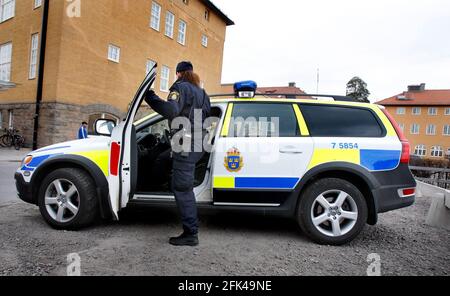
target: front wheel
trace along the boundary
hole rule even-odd
[[[340,245],[345,244],[353,240],[362,230],[366,223],[368,214],[367,203],[362,193],[351,183],[343,179],[331,178],[327,178],[316,181],[307,187],[298,204],[297,218],[300,226],[304,233],[314,241],[320,244],[335,245]]]
[[[39,190],[38,203],[41,214],[49,225],[57,229],[61,229],[76,230],[87,226],[93,223],[98,216],[98,203],[95,184],[91,177],[84,170],[73,168],[62,168],[54,171],[45,177]]]

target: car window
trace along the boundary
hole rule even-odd
[[[311,136],[316,137],[381,137],[385,134],[385,130],[381,126],[379,122],[371,110],[360,108],[335,106],[321,105],[302,105],[300,107],[309,129]]]
[[[295,137],[300,135],[299,127],[292,104],[256,103],[239,103],[234,104],[228,136],[231,137]]]

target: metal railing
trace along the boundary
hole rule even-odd
[[[410,166],[411,171],[417,180],[433,185],[446,189],[450,189],[450,168],[421,167],[415,166]]]

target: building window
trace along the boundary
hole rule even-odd
[[[34,3],[34,8],[37,8],[41,6],[42,4],[42,0],[35,0]]]
[[[9,19],[14,17],[15,13],[15,0],[0,0],[0,22],[3,22]]]
[[[405,125],[401,123],[399,123],[399,127],[402,131],[403,133],[404,131]]]
[[[3,110],[0,110],[0,129],[3,129]]]
[[[433,107],[429,107],[431,108],[428,108],[428,115],[432,115],[433,116],[437,115],[437,108]]]
[[[202,46],[207,47],[208,45],[208,36],[207,36],[203,34],[202,37],[201,41],[202,45]]]
[[[186,33],[187,25],[185,21],[180,20],[179,22],[178,31],[178,36],[177,40],[179,44],[185,45],[186,41]]]
[[[426,156],[426,146],[424,145],[417,145],[415,148],[414,155],[419,156]]]
[[[450,125],[444,125],[443,131],[443,135],[446,136],[450,136]]]
[[[8,125],[9,129],[13,129],[13,110],[8,110],[9,116],[9,121]]]
[[[411,127],[411,132],[409,133],[414,134],[419,134],[420,130],[420,125],[416,124],[412,124]]]
[[[400,107],[398,108],[397,109],[397,115],[404,115],[406,113],[406,109],[404,107]]]
[[[108,60],[118,63],[120,62],[120,48],[114,45],[110,44],[109,46],[108,53]]]
[[[155,2],[152,2],[151,17],[150,27],[158,31],[159,31],[160,27],[161,8],[161,6]]]
[[[7,44],[0,45],[0,80],[8,82],[10,81],[11,71],[11,67],[12,47],[12,43],[5,43]]]
[[[165,35],[171,38],[173,38],[174,28],[174,24],[175,18],[174,14],[168,11],[167,11],[166,15],[165,28]]]
[[[205,10],[204,16],[205,20],[209,21],[210,15],[210,14],[209,10]]]
[[[34,79],[36,78],[37,66],[38,46],[39,41],[39,37],[38,33],[32,35],[31,40],[30,59],[29,79]]]
[[[421,113],[421,108],[419,107],[413,107],[412,110],[412,114],[415,115],[420,115]]]
[[[188,5],[189,4],[189,0],[182,0],[184,4]]]
[[[169,85],[170,69],[166,66],[162,66],[161,71],[160,88],[160,90],[164,92],[168,92],[169,90]]]
[[[450,108],[445,108],[445,110],[444,114],[446,115],[450,115]]]
[[[431,156],[434,157],[443,157],[443,150],[441,146],[433,146],[431,152]]]
[[[151,60],[147,60],[146,67],[146,75],[150,72],[156,63],[155,61]],[[155,83],[153,83],[151,88],[154,89],[155,89]]]
[[[427,126],[426,134],[429,135],[435,135],[436,133],[436,125],[430,124],[428,125]]]

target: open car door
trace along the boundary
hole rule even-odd
[[[127,116],[118,126],[114,128],[111,136],[110,153],[109,174],[108,178],[110,203],[116,220],[118,220],[118,213],[122,208],[126,207],[129,199],[133,192],[132,192],[136,186],[137,174],[137,158],[136,135],[135,129],[133,123],[136,113],[144,99],[146,91],[152,86],[156,78],[156,74],[157,64],[149,72],[140,86],[130,106]]]

